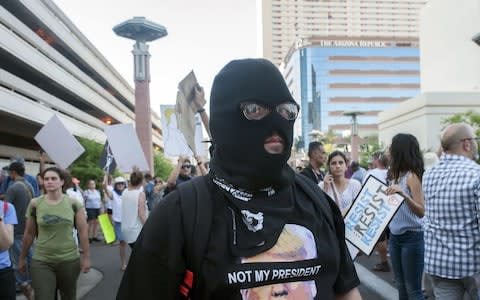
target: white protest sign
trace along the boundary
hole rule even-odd
[[[34,138],[37,142],[53,161],[59,166],[64,169],[68,168],[72,162],[76,160],[85,150],[82,146],[67,129],[58,117],[55,114],[41,129]]]
[[[381,235],[397,211],[404,200],[402,196],[398,194],[386,195],[387,186],[374,176],[370,175],[365,182],[356,198],[351,206],[344,219],[345,225],[345,236],[347,241],[350,242],[361,251],[367,255],[370,255]]]
[[[131,172],[133,167],[138,167],[140,171],[149,171],[149,167],[136,132],[132,124],[119,124],[115,125],[106,126],[104,130],[107,137],[108,143],[119,168],[121,172]]]
[[[178,129],[176,115],[176,110],[175,105],[160,105],[162,131],[164,142],[164,152],[166,156],[175,157],[180,155],[187,156],[193,156],[193,153],[186,141],[185,137],[182,132]],[[195,140],[197,155],[202,156],[206,154],[203,138],[202,123],[198,113],[195,118]]]

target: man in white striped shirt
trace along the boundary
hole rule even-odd
[[[478,158],[478,151],[477,138],[472,127],[466,124],[454,124],[447,127],[442,135],[441,143],[444,153],[440,159],[440,163],[426,171],[423,177],[423,187],[426,207],[425,216],[425,272],[432,276],[435,297],[442,300],[455,299],[463,299],[464,294],[469,296],[469,299],[478,299],[475,280],[480,275],[480,226],[479,222],[480,210],[480,166],[475,162]]]

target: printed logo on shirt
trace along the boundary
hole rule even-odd
[[[46,214],[42,216],[42,219],[43,223],[49,225],[53,225],[57,224],[64,223],[70,224],[71,222],[70,220],[63,218],[57,215]]]
[[[226,281],[228,285],[240,287],[242,299],[256,300],[277,298],[288,299],[315,299],[317,291],[314,278],[323,271],[323,267],[317,258],[317,253],[315,240],[312,232],[303,226],[292,224],[286,224],[275,245],[270,249],[253,257],[245,258],[241,258],[241,264],[235,265],[226,275]]]
[[[250,231],[255,232],[259,231],[263,229],[263,212],[253,213],[247,210],[241,210],[242,216],[243,221],[244,223]]]

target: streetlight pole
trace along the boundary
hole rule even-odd
[[[154,172],[153,163],[153,153],[152,130],[151,111],[149,85],[150,83],[150,55],[147,43],[163,37],[167,35],[167,31],[165,27],[147,20],[145,17],[136,17],[121,23],[113,28],[113,31],[119,36],[130,39],[136,40],[133,48],[134,64],[135,100],[135,126],[142,148],[150,169],[150,173]]]
[[[357,116],[363,114],[362,112],[356,111],[349,111],[351,112],[346,112],[342,115],[349,116],[352,118],[351,141],[351,153],[350,157],[352,161],[358,161],[359,157],[359,142],[358,129],[358,125]]]

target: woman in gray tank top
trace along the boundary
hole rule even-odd
[[[407,134],[398,134],[393,137],[390,149],[390,167],[387,177],[389,184],[387,191],[388,194],[398,193],[402,195],[405,199],[389,225],[390,233],[389,250],[400,300],[413,300],[424,299],[421,285],[424,263],[424,250],[423,227],[422,219],[425,211],[423,193],[421,183],[424,170],[423,159],[417,139],[413,135]]]

